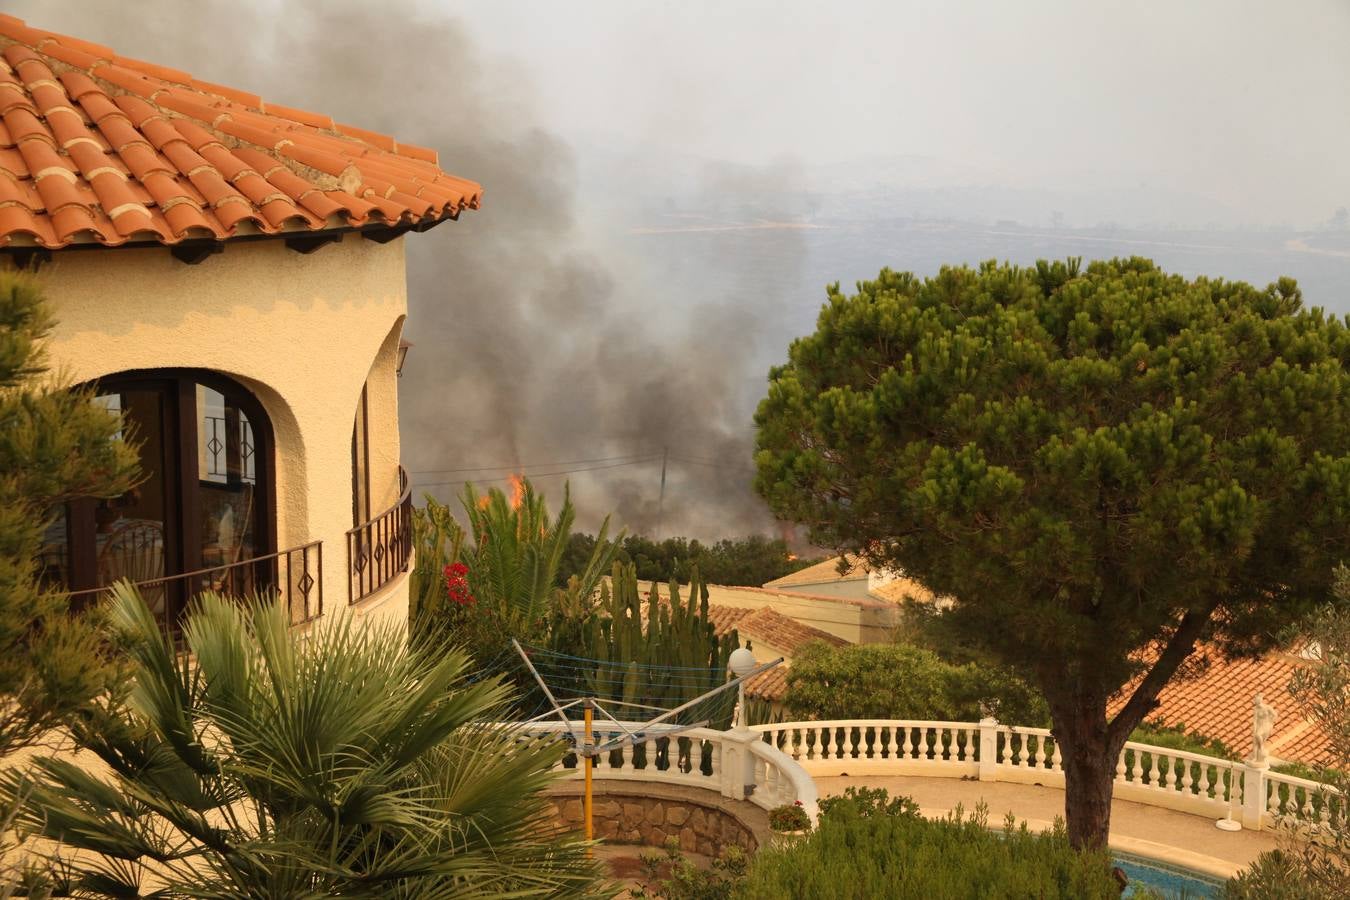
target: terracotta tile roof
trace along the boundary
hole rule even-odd
[[[757,638],[791,656],[811,641],[822,640],[834,646],[845,646],[849,642],[823,630],[801,623],[768,607],[762,607],[741,618],[736,627],[740,634],[752,639]]]
[[[757,699],[781,702],[786,696],[788,687],[787,682],[788,666],[784,663],[767,670],[750,679],[745,683],[747,696]]]
[[[714,605],[709,605],[708,618],[713,625],[716,633],[719,636],[739,627],[739,623],[755,610],[747,608],[742,608]]]
[[[815,584],[861,580],[867,578],[867,569],[862,563],[856,561],[850,564],[846,572],[842,576],[838,568],[841,557],[834,557],[766,583],[762,587],[769,589],[808,584]]]
[[[324,115],[267,103],[255,95],[198,80],[184,72],[120,56],[107,47],[26,26],[22,20],[0,14],[0,246],[35,245],[49,249],[87,242],[113,246],[131,242],[175,243],[194,238],[221,240],[244,235],[302,232],[371,225],[425,227],[480,205],[481,186],[441,171],[434,151],[333,121]]]
[[[1300,716],[1286,688],[1295,669],[1309,663],[1286,653],[1273,653],[1257,660],[1225,661],[1214,654],[1209,668],[1197,678],[1170,682],[1159,695],[1159,706],[1148,718],[1174,725],[1184,725],[1187,730],[1220,740],[1241,757],[1251,752],[1252,703],[1255,695],[1261,693],[1265,701],[1277,709],[1278,718],[1268,745],[1270,754],[1281,759],[1316,764],[1330,762],[1330,744],[1327,734]],[[1127,692],[1113,699],[1109,709],[1112,715],[1125,701]]]

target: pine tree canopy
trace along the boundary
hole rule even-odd
[[[848,297],[833,285],[814,334],[794,342],[758,410],[757,488],[781,517],[809,524],[813,540],[901,570],[955,603],[941,619],[958,638],[1029,675],[1045,692],[1059,726],[1070,710],[1091,709],[1104,722],[1105,701],[1147,668],[1148,674],[1109,728],[1108,753],[1155,704],[1156,693],[1201,640],[1238,655],[1270,648],[1283,628],[1327,598],[1334,566],[1350,553],[1350,332],[1345,321],[1302,306],[1301,293],[1289,278],[1261,290],[1244,283],[1166,274],[1145,258],[1079,265],[1078,261],[945,268],[933,279],[885,270]]]

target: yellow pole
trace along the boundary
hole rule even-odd
[[[592,813],[593,809],[592,786],[592,770],[593,766],[592,747],[592,708],[589,700],[585,703],[584,716],[584,748],[585,756],[583,805],[584,809],[585,837],[588,841],[593,839],[594,834]],[[588,856],[592,852],[588,849]]]

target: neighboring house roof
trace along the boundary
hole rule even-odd
[[[748,609],[720,606],[709,606],[709,618],[718,634],[723,634],[734,628],[742,640],[760,641],[786,654],[785,662],[746,681],[746,694],[760,699],[780,701],[785,697],[787,690],[786,674],[793,655],[809,642],[819,640],[835,646],[848,645],[847,641],[821,630],[801,623],[770,608]]]
[[[1316,764],[1330,762],[1330,743],[1327,735],[1317,726],[1301,717],[1287,688],[1294,669],[1311,663],[1284,653],[1273,653],[1256,660],[1225,661],[1215,655],[1209,668],[1196,678],[1170,681],[1159,694],[1159,707],[1147,718],[1173,725],[1184,725],[1188,731],[1219,740],[1244,758],[1252,749],[1253,698],[1258,693],[1277,710],[1278,718],[1267,745],[1269,754],[1280,759]],[[1112,700],[1108,712],[1113,715],[1125,702],[1131,687]]]
[[[868,578],[866,565],[856,561],[850,563],[845,573],[841,575],[839,571],[840,557],[834,557],[824,561],[763,584],[764,589],[784,588],[801,585],[805,585],[864,580]]]
[[[758,638],[770,646],[792,656],[808,643],[819,640],[834,646],[846,646],[848,642],[823,630],[799,622],[768,607],[762,607],[741,618],[735,627],[741,635],[754,639]]]
[[[788,668],[787,664],[780,664],[746,681],[746,694],[750,697],[763,700],[779,702],[784,700],[788,691],[787,676]]]
[[[847,597],[818,594],[786,588],[715,585],[708,585],[710,590],[715,589],[736,592],[747,592],[796,599],[807,599],[831,604],[853,606],[869,609],[889,610],[894,607],[894,603],[868,597]]]
[[[440,170],[435,152],[333,120],[325,115],[270,104],[250,93],[197,80],[185,72],[119,56],[103,45],[28,27],[16,17],[0,15],[0,244],[57,249],[74,244],[177,243],[191,239],[224,240],[240,236],[303,233],[355,227],[424,228],[480,205],[481,186]]]

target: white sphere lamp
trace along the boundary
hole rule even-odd
[[[742,647],[733,651],[730,656],[728,666],[734,676],[741,677],[754,670],[758,664],[753,651],[747,647]]]
[[[733,651],[728,660],[728,666],[733,676],[740,678],[752,672],[758,664],[753,652],[749,647],[742,647]],[[734,713],[734,725],[739,731],[747,728],[745,717],[745,682],[741,681],[737,686],[738,690],[738,700]]]

